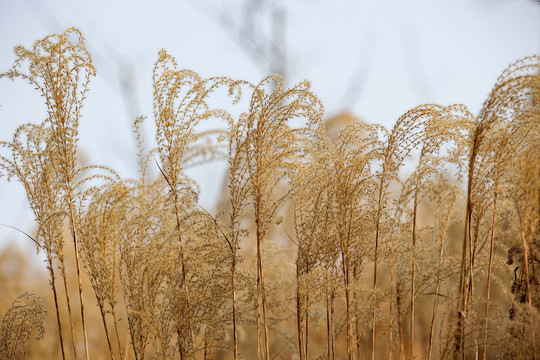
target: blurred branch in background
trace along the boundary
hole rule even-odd
[[[418,101],[422,101],[422,99],[428,99],[433,97],[434,93],[434,88],[427,77],[425,69],[425,62],[423,58],[416,29],[413,24],[404,24],[400,33],[402,38],[402,50],[405,64],[407,71],[407,76],[413,90],[416,94]]]
[[[197,1],[190,1],[196,7],[213,18],[246,54],[259,69],[263,75],[275,73],[281,75],[287,83],[295,65],[290,60],[294,56],[289,49],[287,38],[287,22],[291,21],[287,6],[283,1],[253,0],[243,0],[234,2],[217,0]],[[357,62],[357,66],[352,70],[352,74],[347,83],[343,85],[342,109],[351,109],[360,98],[370,70],[372,66],[376,48],[377,34],[372,31],[360,33],[362,51]]]
[[[203,12],[214,18],[219,24],[259,68],[263,74],[274,73],[279,74],[286,79],[288,67],[287,60],[287,43],[286,39],[287,9],[282,1],[255,0],[227,1],[218,0],[196,1],[191,0],[192,4]]]

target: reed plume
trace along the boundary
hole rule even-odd
[[[33,336],[35,340],[43,339],[44,331],[43,323],[47,314],[47,310],[43,301],[41,298],[31,293],[24,293],[17,296],[11,305],[3,315],[0,327],[0,357],[4,359],[25,359],[27,352],[26,344]]]

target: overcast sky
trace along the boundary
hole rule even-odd
[[[275,0],[285,12],[286,81],[290,84],[307,78],[323,102],[328,117],[346,109],[369,122],[377,122],[389,127],[407,110],[422,103],[466,104],[473,113],[477,113],[500,73],[512,62],[527,55],[540,54],[540,3],[534,0],[393,0],[381,1],[341,0]],[[147,115],[152,122],[152,66],[162,48],[175,56],[180,66],[194,70],[203,76],[223,75],[258,82],[270,70],[259,60],[255,61],[238,41],[236,34],[222,24],[206,0],[148,1],[60,1],[0,0],[0,71],[8,70],[14,61],[13,46],[20,45],[30,48],[35,40],[72,26],[80,27],[99,73],[91,84],[80,127],[80,152],[89,162],[106,164],[117,169],[125,176],[133,176],[136,168],[135,150],[130,125],[136,115]],[[45,116],[41,98],[23,81],[0,80],[0,140],[10,139],[14,129],[22,122],[41,122]],[[31,233],[33,229],[32,217],[20,185],[0,179],[0,223],[12,225]],[[204,205],[211,208],[222,177],[223,165],[215,165],[194,171],[201,185],[201,199]],[[0,227],[0,246],[10,241],[29,242],[12,230]],[[122,86],[122,80],[129,80],[133,90],[127,98]],[[263,14],[258,18],[264,31],[270,18]],[[226,13],[235,18],[235,7],[231,5]],[[229,0],[228,4],[239,4],[241,0]]]

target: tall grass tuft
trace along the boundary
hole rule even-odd
[[[225,77],[204,78],[192,70],[182,69],[172,55],[161,49],[153,70],[153,117],[156,133],[151,147],[143,142],[144,115],[133,120],[139,175],[130,180],[101,165],[83,166],[78,158],[78,127],[86,94],[95,71],[81,32],[73,28],[37,41],[31,49],[15,47],[15,65],[0,78],[27,80],[41,95],[47,110],[45,122],[18,126],[11,140],[0,141],[0,175],[22,184],[37,226],[33,236],[25,233],[44,254],[55,313],[56,346],[63,359],[80,358],[83,343],[86,358],[136,359],[281,358],[317,359],[414,358],[537,358],[539,345],[540,217],[540,57],[521,58],[504,71],[476,118],[462,105],[423,104],[404,113],[390,130],[346,115],[323,122],[324,108],[306,80],[288,87],[279,75],[268,76],[257,84]],[[25,292],[5,311],[0,330],[0,358],[30,358],[30,339],[42,337],[47,324],[44,300]],[[216,216],[199,204],[200,188],[187,169],[225,159],[228,166]],[[95,308],[82,299],[87,290],[95,296]],[[76,275],[78,302],[68,290]]]

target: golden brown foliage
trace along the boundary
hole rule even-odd
[[[156,129],[154,147],[145,150],[140,131],[143,116],[134,121],[140,171],[137,179],[123,179],[112,170],[99,165],[81,166],[77,156],[78,125],[89,82],[95,71],[79,30],[73,28],[37,41],[31,51],[17,46],[15,66],[0,77],[25,79],[41,93],[48,112],[44,123],[20,125],[11,140],[1,142],[0,171],[7,179],[22,183],[38,229],[29,237],[44,254],[55,307],[58,353],[64,358],[79,358],[77,343],[84,343],[86,357],[183,359],[232,358],[328,358],[454,358],[477,357],[536,358],[539,344],[540,218],[540,58],[530,57],[519,60],[502,74],[477,118],[463,106],[419,105],[401,116],[391,130],[354,119],[333,128],[337,121],[322,123],[324,108],[306,81],[287,87],[280,76],[271,75],[256,85],[223,77],[205,78],[190,70],[181,70],[173,56],[160,50],[153,72],[153,113]],[[23,293],[7,311],[2,321],[1,357],[23,357],[33,329],[43,335],[44,306],[38,299]],[[215,216],[198,204],[198,184],[185,172],[189,167],[224,158],[229,162],[222,212]],[[102,325],[85,326],[85,303],[95,301]],[[232,100],[231,109],[213,107],[214,97],[224,94]],[[84,283],[91,287],[95,299],[83,301]],[[207,130],[210,120],[227,126],[219,130]],[[67,289],[77,283],[79,302]],[[90,346],[98,337],[106,347]]]
[[[37,341],[43,337],[44,331],[43,323],[47,313],[43,300],[35,295],[30,293],[24,293],[17,296],[3,316],[0,327],[0,357],[4,359],[24,359],[26,356],[26,344],[33,336]]]

